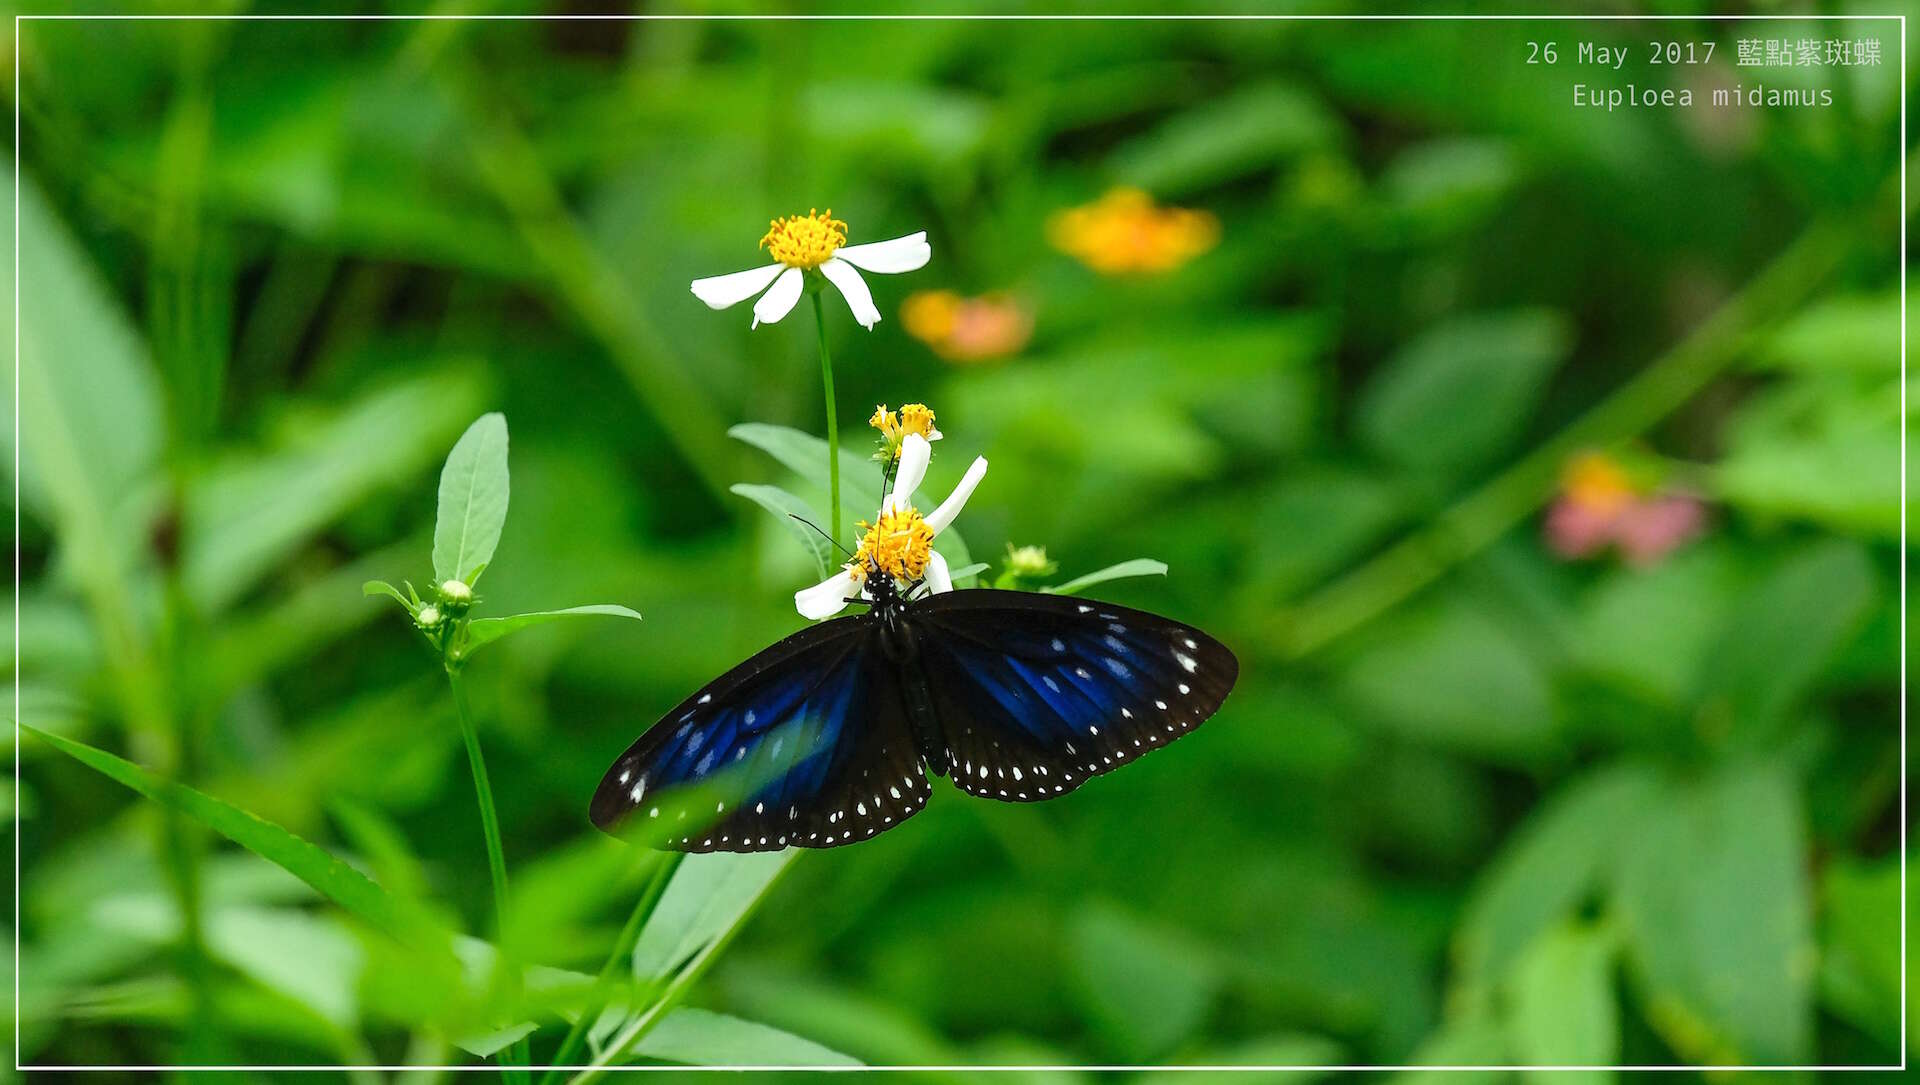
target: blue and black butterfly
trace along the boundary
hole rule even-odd
[[[1189,732],[1219,709],[1238,677],[1238,659],[1208,634],[1152,614],[1068,596],[973,588],[912,599],[884,575],[869,577],[869,610],[811,626],[762,651],[692,695],[634,742],[611,766],[591,800],[590,819],[604,831],[637,829],[665,848],[691,852],[776,850],[791,846],[821,848],[859,842],[900,824],[924,807],[932,790],[926,775],[950,775],[961,790],[984,798],[1024,802],[1056,798]]]

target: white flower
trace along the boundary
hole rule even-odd
[[[868,575],[884,575],[908,582],[921,580],[930,594],[953,590],[949,568],[943,556],[931,547],[932,540],[953,522],[987,471],[987,459],[977,456],[954,491],[932,512],[923,516],[911,505],[914,492],[923,480],[931,455],[931,445],[919,434],[908,434],[903,441],[893,488],[883,501],[878,522],[871,527],[849,565],[823,582],[794,594],[798,613],[811,620],[822,620],[838,614],[852,598],[869,598],[863,583]]]
[[[714,310],[726,308],[759,295],[753,308],[754,324],[779,322],[795,307],[804,290],[806,273],[817,270],[841,292],[857,321],[870,330],[882,318],[858,270],[890,275],[916,270],[927,263],[931,255],[924,231],[885,241],[846,246],[846,224],[832,218],[830,211],[774,220],[761,242],[776,262],[751,270],[695,280],[691,284],[692,293]]]

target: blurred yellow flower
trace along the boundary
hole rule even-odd
[[[917,292],[902,302],[900,316],[908,333],[929,346],[938,356],[953,362],[975,362],[1005,357],[1023,349],[1032,335],[1033,321],[1031,314],[1010,296],[998,293],[968,298],[948,290]]]
[[[1148,194],[1136,188],[1123,187],[1110,190],[1094,203],[1056,213],[1048,222],[1047,231],[1050,244],[1098,272],[1110,275],[1166,272],[1177,268],[1218,244],[1221,224],[1210,211],[1157,206]]]

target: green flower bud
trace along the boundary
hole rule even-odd
[[[472,603],[473,593],[471,587],[463,581],[456,579],[448,579],[441,584],[439,590],[444,600],[451,603]]]
[[[1006,572],[1019,577],[1034,578],[1052,575],[1057,569],[1057,564],[1048,559],[1045,547],[1033,545],[1016,547],[1009,543],[1005,567]]]
[[[421,608],[415,615],[415,620],[418,627],[424,630],[432,630],[440,625],[443,617],[439,608],[430,604]]]

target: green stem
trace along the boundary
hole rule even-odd
[[[829,491],[831,534],[836,545],[841,542],[841,518],[839,444],[833,375],[821,292],[815,289],[811,294],[817,326],[826,414],[827,441],[829,452]]]
[[[618,971],[630,958],[639,936],[684,856],[680,853],[669,853],[655,871],[616,940],[614,947],[600,973],[592,993],[540,1080],[540,1085],[556,1085],[563,1070],[579,1052],[589,1028],[603,1002],[603,996]]]
[[[457,667],[447,666],[446,671],[472,773],[487,852],[494,902],[494,930],[504,958],[507,905],[507,879],[502,841],[492,789],[469,703]],[[510,1065],[509,1080],[526,1081],[526,1073],[510,1067],[523,1067],[526,1062],[526,1046],[523,1040],[511,1046],[506,1054]]]
[[[777,874],[741,914],[733,926],[693,956],[668,983],[655,1001],[620,1030],[586,1069],[571,1078],[571,1085],[587,1085],[605,1075],[612,1066],[622,1061],[649,1031],[671,1010],[738,934],[778,879]],[[778,873],[784,873],[790,863]]]

